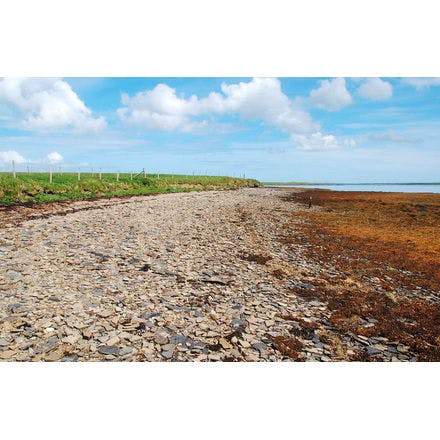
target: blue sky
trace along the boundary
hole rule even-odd
[[[357,182],[392,181],[440,181],[440,78],[6,78],[0,81],[0,169],[9,171],[13,159],[18,169],[46,169],[51,164],[66,170],[100,168],[110,171],[138,171],[144,167],[149,171],[191,174],[244,175],[267,181]]]

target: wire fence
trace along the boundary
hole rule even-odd
[[[141,177],[154,176],[158,178],[162,175],[206,176],[226,176],[229,174],[220,171],[216,172],[205,170],[195,169],[188,173],[171,170],[158,170],[145,168],[128,171],[126,169],[121,171],[117,166],[94,166],[87,164],[76,165],[68,164],[18,163],[12,160],[10,163],[2,163],[0,166],[0,171],[10,176],[15,179],[23,175],[42,174],[46,174],[49,182],[52,182],[55,176],[64,174],[75,175],[78,181],[83,177],[92,177],[101,180],[105,177],[107,179],[113,176],[117,182],[121,178],[133,180]],[[233,172],[228,175],[235,178],[246,178],[246,173]]]

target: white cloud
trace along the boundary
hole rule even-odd
[[[346,87],[345,78],[335,78],[330,80],[324,80],[320,81],[320,87],[311,91],[309,101],[312,105],[318,108],[331,111],[336,111],[352,103],[352,98]]]
[[[60,79],[40,78],[5,78],[0,80],[0,109],[7,110],[14,115],[19,127],[31,130],[42,130],[66,128],[72,128],[78,131],[97,131],[105,127],[106,123],[104,117],[94,118],[91,112],[72,89],[68,83]]]
[[[371,100],[380,101],[389,99],[392,96],[393,90],[391,83],[375,77],[370,78],[366,78],[361,85],[356,91],[363,97]]]
[[[309,114],[300,108],[298,103],[289,99],[282,91],[280,80],[272,78],[255,78],[249,82],[242,82],[234,84],[221,84],[221,93],[213,92],[206,97],[200,99],[194,94],[187,99],[177,96],[174,89],[165,84],[159,84],[154,89],[140,92],[131,97],[125,93],[120,97],[124,107],[118,109],[118,114],[123,121],[148,129],[170,131],[176,130],[183,131],[193,131],[207,126],[208,122],[200,118],[207,115],[236,114],[246,120],[259,121],[276,128],[289,134],[296,143],[306,142],[305,148],[312,149],[310,136],[316,134],[312,145],[316,147],[321,139],[325,149],[330,142],[328,138],[319,132],[319,124],[315,123]]]
[[[64,159],[62,155],[55,151],[53,151],[46,156],[46,160],[51,164],[56,164],[62,162]]]
[[[23,163],[27,160],[16,151],[10,150],[8,151],[0,151],[0,162],[5,163],[12,163],[12,160],[13,161],[18,164],[19,163]]]
[[[187,99],[177,97],[175,90],[165,84],[159,84],[154,89],[138,93],[132,97],[122,94],[122,103],[126,106],[119,109],[118,114],[123,120],[149,129],[190,131],[206,125],[207,121],[192,118],[209,114],[239,114],[242,118],[250,120],[262,120],[267,123],[288,132],[295,131],[309,131],[313,126],[310,116],[305,112],[295,107],[286,95],[282,92],[279,80],[270,78],[255,78],[250,82],[227,85],[222,83],[221,89],[222,93],[211,92],[206,98],[199,99],[195,94]]]
[[[341,140],[332,135],[324,135],[320,132],[316,132],[309,135],[293,135],[292,138],[295,141],[299,143],[301,149],[308,150],[331,150],[350,147],[355,147],[356,143],[354,139],[350,138]]]
[[[402,78],[402,81],[407,84],[414,86],[415,88],[421,90],[419,89],[427,88],[431,86],[436,86],[440,85],[440,77],[405,77],[407,78]]]

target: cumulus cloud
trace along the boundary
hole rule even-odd
[[[5,78],[0,80],[0,108],[4,107],[14,114],[20,128],[32,130],[42,130],[66,128],[72,128],[78,131],[97,131],[105,127],[106,123],[104,117],[94,118],[91,112],[72,89],[68,83],[60,79],[42,78]]]
[[[18,164],[18,163],[22,163],[26,162],[26,159],[16,151],[12,150],[7,150],[9,151],[0,151],[0,162],[3,163],[12,163],[12,160],[13,161]]]
[[[440,85],[440,77],[405,77],[407,78],[402,78],[402,81],[407,84],[414,86],[415,88],[419,90],[425,88],[431,87],[432,86],[436,86]]]
[[[365,98],[372,100],[379,101],[386,100],[392,97],[393,90],[392,85],[388,82],[376,77],[367,78],[363,81],[361,85],[357,90],[358,94]]]
[[[51,164],[56,164],[62,162],[64,159],[62,155],[55,151],[52,152],[51,152],[46,156],[46,160]]]
[[[352,98],[346,87],[346,83],[344,78],[335,78],[330,80],[324,80],[320,81],[320,87],[311,91],[309,101],[312,105],[318,108],[331,111],[336,111],[352,103]]]
[[[123,107],[117,110],[120,118],[127,123],[134,124],[148,129],[170,131],[175,130],[184,131],[193,131],[205,126],[209,123],[202,118],[207,115],[237,114],[243,119],[263,122],[289,134],[294,142],[301,144],[305,139],[310,145],[309,136],[319,132],[319,125],[313,121],[309,114],[300,108],[296,102],[291,100],[282,92],[280,80],[273,78],[255,78],[249,82],[241,82],[234,84],[221,84],[221,93],[213,92],[203,99],[193,95],[188,98],[178,97],[174,89],[165,84],[158,84],[154,89],[140,92],[133,96],[124,93],[121,97]],[[323,145],[329,142],[323,137]],[[319,144],[317,138],[313,145]]]

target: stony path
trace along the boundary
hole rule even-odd
[[[181,360],[209,361],[228,360],[340,360],[365,343],[361,340],[332,343],[331,327],[321,326],[330,314],[323,303],[303,299],[292,293],[292,285],[308,286],[300,278],[327,269],[305,259],[301,246],[284,246],[277,240],[292,212],[303,207],[282,201],[279,189],[242,189],[238,190],[164,195],[86,202],[73,202],[59,207],[58,214],[39,212],[31,219],[10,217],[10,224],[0,230],[0,359],[24,361],[96,361],[109,360],[142,361]],[[399,360],[411,359],[404,346],[399,353]]]

